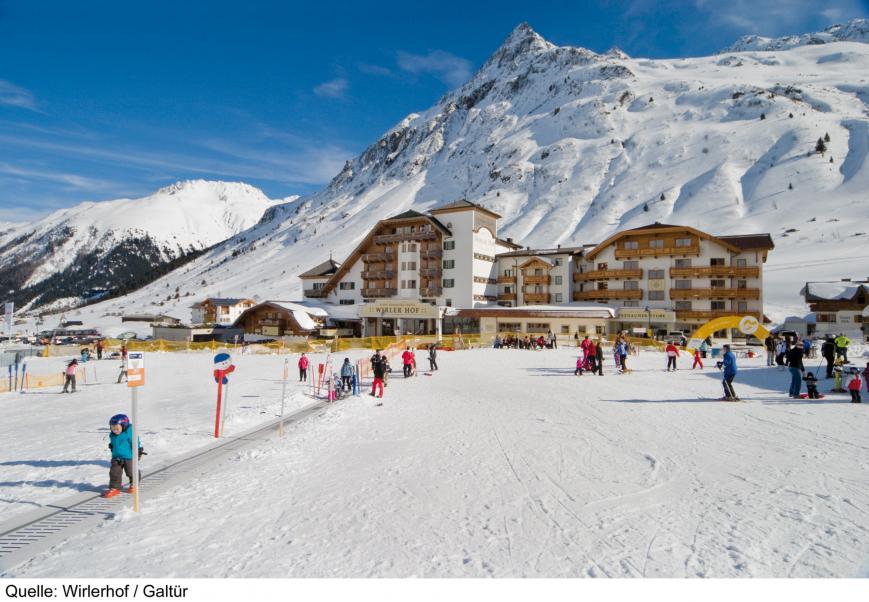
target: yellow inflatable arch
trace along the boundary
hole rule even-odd
[[[702,342],[707,337],[715,332],[723,329],[734,328],[747,335],[751,335],[761,340],[765,339],[770,333],[760,322],[755,316],[724,316],[710,321],[698,328],[692,335],[687,347],[692,350],[698,348]]]

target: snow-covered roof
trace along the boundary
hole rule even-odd
[[[302,312],[319,317],[328,317],[329,313],[323,308],[295,302],[287,301],[266,301],[263,303],[269,304],[283,308],[293,312]]]
[[[615,317],[615,310],[609,306],[596,304],[592,305],[529,305],[513,307],[507,307],[489,304],[476,304],[473,309],[453,308],[447,308],[445,315],[457,315],[470,312],[492,314],[500,313],[506,315],[532,312],[537,313],[562,314],[566,317],[598,317],[611,318]]]
[[[869,293],[869,283],[863,282],[840,281],[836,282],[808,282],[803,290],[807,300],[813,299],[814,300],[846,300],[853,299],[857,294],[861,288],[865,292]]]

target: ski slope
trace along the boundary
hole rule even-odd
[[[125,511],[8,573],[5,577],[603,577],[866,577],[869,564],[869,413],[835,393],[818,404],[787,399],[787,373],[743,357],[734,387],[745,403],[713,402],[721,393],[720,374],[713,366],[692,372],[683,356],[678,373],[666,373],[664,355],[649,351],[629,360],[632,374],[615,375],[608,356],[604,376],[572,376],[576,350],[535,351],[482,349],[439,354],[440,372],[402,380],[398,364],[379,408],[369,396],[355,397],[288,429],[286,435],[248,448],[169,493],[145,498],[141,514]],[[106,418],[129,407],[126,387],[105,384],[88,386],[74,396],[51,394],[1,395],[3,460],[0,464],[0,516],[3,520],[76,490],[101,487],[107,479]],[[213,388],[209,354],[149,354],[142,420],[146,467],[209,443],[213,424]],[[282,356],[236,357],[233,411],[227,429],[243,429],[276,414]],[[295,382],[290,388],[291,405],[309,401]]]

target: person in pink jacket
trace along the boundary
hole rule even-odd
[[[593,353],[594,349],[594,345],[587,334],[585,336],[580,346],[583,352],[582,367],[583,370],[591,370],[590,358]]]
[[[72,393],[76,392],[76,370],[78,366],[78,363],[76,359],[72,359],[67,365],[65,372],[65,379],[62,393],[66,393],[68,392]],[[71,384],[71,390],[68,390]]]
[[[299,373],[299,382],[307,382],[307,369],[309,365],[309,360],[305,353],[302,353],[298,363]]]

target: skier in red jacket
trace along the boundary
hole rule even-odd
[[[402,354],[403,365],[403,369],[404,377],[406,378],[410,377],[413,373],[415,362],[415,356],[413,352],[409,346],[408,346]]]
[[[674,372],[676,369],[676,360],[679,355],[679,351],[675,344],[671,342],[667,344],[665,348],[665,352],[668,358],[667,371],[673,370]]]

